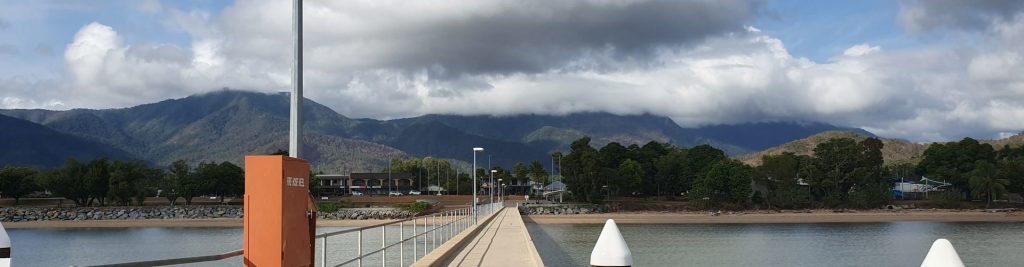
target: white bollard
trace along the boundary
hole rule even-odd
[[[921,265],[921,267],[965,267],[958,254],[950,242],[946,239],[940,238],[933,242],[931,247]]]
[[[7,232],[0,222],[0,267],[11,267],[11,241],[9,237]]]
[[[595,266],[607,267],[614,266],[632,266],[633,262],[630,250],[616,224],[613,219],[608,219],[603,229],[591,254],[590,265]]]

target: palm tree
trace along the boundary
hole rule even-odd
[[[969,181],[972,193],[977,196],[986,196],[987,199],[986,208],[988,208],[992,201],[1000,197],[1007,192],[1006,187],[1009,183],[1009,181],[1005,179],[998,179],[995,177],[996,173],[996,169],[994,165],[988,162],[979,161],[975,164],[975,168]]]

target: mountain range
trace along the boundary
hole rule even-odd
[[[658,141],[686,147],[709,143],[733,155],[748,154],[827,131],[851,131],[863,136],[874,136],[867,131],[811,122],[780,122],[706,126],[697,128],[683,128],[667,117],[651,115],[618,115],[607,113],[580,113],[561,116],[532,114],[505,116],[428,115],[394,120],[356,119],[346,117],[319,103],[305,99],[303,127],[306,131],[303,156],[317,168],[330,172],[379,171],[392,158],[430,156],[468,161],[472,156],[471,147],[482,146],[495,165],[509,166],[518,161],[539,160],[546,164],[552,151],[566,151],[570,142],[584,136],[590,136],[597,147],[614,141],[627,145]],[[49,167],[58,166],[68,157],[87,159],[102,156],[117,158],[138,158],[163,167],[181,158],[195,164],[200,161],[228,161],[241,163],[244,155],[268,153],[287,148],[287,128],[289,97],[287,93],[269,94],[230,90],[214,92],[119,109],[77,109],[64,111],[15,109],[1,110],[0,129],[19,129],[17,136],[3,135],[9,148],[0,152],[0,164],[21,164]]]
[[[861,132],[849,131],[826,131],[796,140],[758,152],[738,156],[734,157],[748,165],[759,166],[764,155],[777,155],[788,152],[800,155],[813,155],[815,146],[835,138],[849,138],[859,142],[869,137],[875,137]],[[891,165],[903,163],[910,163],[915,164],[921,161],[924,152],[930,144],[913,143],[908,141],[899,139],[879,138],[883,142],[882,155],[886,165]],[[1024,133],[1005,138],[992,140],[978,140],[979,143],[988,144],[997,150],[1007,146],[1014,147],[1024,145]]]

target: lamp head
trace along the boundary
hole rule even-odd
[[[474,147],[473,150],[473,151],[477,152],[475,151],[484,151],[484,148],[480,147]]]

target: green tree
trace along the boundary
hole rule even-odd
[[[194,177],[195,182],[199,183],[198,187],[200,194],[208,194],[217,196],[220,202],[223,203],[224,196],[233,195],[240,195],[244,190],[244,170],[237,166],[226,161],[219,164],[212,162],[205,163],[200,163],[195,172]]]
[[[654,164],[656,172],[654,182],[656,185],[656,195],[660,196],[667,195],[675,196],[680,193],[688,191],[692,185],[694,176],[687,164],[689,160],[688,155],[689,150],[679,149],[672,149],[664,155],[656,159]]]
[[[992,200],[999,198],[1008,191],[1006,188],[1009,183],[1006,179],[997,179],[997,170],[995,166],[988,162],[981,161],[976,163],[969,182],[973,195],[977,197],[985,197],[987,201],[986,204],[986,208],[994,201]]]
[[[627,148],[616,142],[611,142],[603,147],[599,150],[601,161],[602,166],[609,168],[616,168],[621,165],[621,163],[629,158],[629,152]]]
[[[573,142],[570,146],[570,153],[562,159],[562,167],[566,185],[576,200],[592,203],[599,203],[602,201],[601,186],[605,185],[601,175],[601,164],[599,151],[590,146],[590,137],[584,137]]]
[[[835,138],[817,146],[814,151],[817,175],[812,175],[807,181],[815,192],[823,201],[826,206],[833,207],[843,206],[856,207],[871,207],[889,202],[891,198],[888,189],[890,184],[884,176],[885,171],[881,151],[883,144],[879,139],[869,138],[858,143],[849,138]],[[855,199],[850,200],[851,194],[855,195]]]
[[[996,153],[990,144],[983,144],[971,138],[965,138],[959,142],[941,143],[936,143],[929,146],[923,154],[922,160],[918,165],[917,172],[929,178],[949,181],[956,188],[966,191],[970,191],[970,186],[969,181],[976,166],[979,162],[995,163]]]
[[[671,149],[669,145],[653,141],[651,141],[641,146],[631,145],[626,149],[630,152],[631,158],[633,158],[642,165],[644,172],[643,190],[645,195],[660,195],[662,190],[660,190],[657,177],[658,173],[658,169],[656,165],[658,159],[669,153]]]
[[[689,172],[694,174],[697,177],[704,176],[705,173],[718,162],[723,160],[727,160],[728,158],[723,151],[706,144],[705,145],[701,145],[688,149],[687,154],[687,164],[690,169]]]
[[[827,206],[836,206],[846,202],[849,190],[854,186],[855,175],[855,171],[859,166],[860,148],[853,139],[845,138],[835,138],[818,145],[814,150],[814,154],[817,159],[818,167],[822,172],[822,176],[812,178],[810,181],[811,186],[815,188],[821,193]]]
[[[129,161],[125,162],[119,161],[115,161],[110,166],[109,187],[109,197],[120,205],[127,206],[140,195],[145,196],[149,184],[152,184],[148,181],[153,178],[152,173],[142,161]]]
[[[707,207],[718,206],[735,209],[741,208],[747,204],[752,194],[751,184],[754,173],[753,169],[740,162],[733,160],[723,160],[714,164],[709,168],[703,177],[696,182],[694,188],[694,197],[696,197],[699,203],[703,203]]]
[[[996,174],[997,179],[1002,179],[1008,181],[1007,191],[1020,194],[1024,194],[1024,157],[1017,158],[1005,158],[999,161],[997,175]]]
[[[512,171],[513,175],[513,179],[516,180],[512,183],[518,184],[522,181],[526,181],[529,173],[529,170],[526,165],[522,162],[517,162],[513,167]]]
[[[198,166],[194,172],[185,161],[181,160],[172,163],[171,172],[175,177],[176,183],[174,190],[177,196],[179,196],[185,200],[185,205],[191,205],[193,198],[204,194],[208,190],[210,181],[203,179],[198,173]],[[207,165],[206,168],[212,168],[208,165],[215,165],[215,163],[201,163],[200,167]]]
[[[90,189],[82,177],[84,176],[88,168],[86,164],[81,163],[74,159],[68,159],[63,167],[44,176],[43,182],[44,188],[48,190],[55,195],[63,197],[72,200],[78,206],[83,207],[88,206],[91,198]]]
[[[178,199],[184,196],[185,192],[183,190],[186,185],[190,175],[192,175],[191,168],[185,160],[178,160],[173,162],[168,169],[168,173],[164,175],[160,183],[161,192],[168,201],[171,206],[173,206],[177,203]],[[186,202],[191,203],[188,199]],[[186,198],[190,199],[191,197]]]
[[[244,194],[244,169],[225,160],[218,165],[218,176],[215,189],[213,193],[219,197],[222,204],[224,196],[232,196],[239,197]]]
[[[550,183],[549,179],[549,175],[540,161],[535,160],[530,163],[529,170],[532,182],[542,185],[546,185]]]
[[[782,208],[787,209],[804,208],[810,205],[809,192],[799,185],[803,172],[806,168],[805,165],[813,165],[813,159],[806,156],[798,156],[792,153],[787,152],[779,155],[766,155],[762,157],[762,165],[756,168],[756,173],[754,181],[758,184],[766,191],[763,195],[763,201],[770,208]]]
[[[88,189],[89,195],[89,200],[87,204],[90,205],[97,200],[100,206],[104,206],[109,191],[110,165],[109,159],[101,158],[89,162],[86,166],[85,172],[81,178]]]
[[[635,160],[627,159],[618,166],[616,173],[616,178],[611,189],[615,195],[622,195],[623,192],[628,193],[634,192],[640,189],[644,174],[641,164]]]
[[[33,169],[25,167],[17,167],[7,166],[0,170],[0,193],[5,197],[15,198],[15,205],[18,205],[22,196],[39,190],[36,180],[39,174],[39,172]]]

